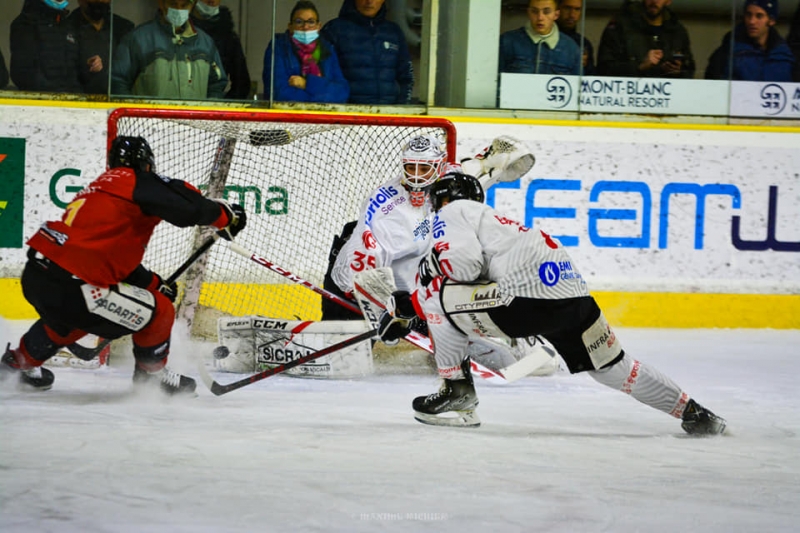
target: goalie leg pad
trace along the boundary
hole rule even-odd
[[[218,343],[227,349],[227,357],[213,360],[215,367],[222,371],[241,373],[260,371],[291,362],[357,334],[367,331],[361,321],[338,321],[330,320],[321,322],[297,321],[252,316],[248,317],[223,317],[218,320]],[[352,346],[287,370],[286,375],[297,377],[326,378],[357,378],[373,373],[373,360],[370,342]]]

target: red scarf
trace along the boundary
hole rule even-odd
[[[292,37],[292,41],[293,43],[301,63],[301,75],[310,75],[321,76],[321,72],[317,63],[317,62],[313,56],[317,46],[318,40],[308,44],[303,44]]]

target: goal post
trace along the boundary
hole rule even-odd
[[[111,112],[108,122],[108,143],[118,136],[144,136],[155,153],[156,170],[160,175],[187,181],[212,198],[221,198],[244,205],[249,223],[236,242],[311,283],[322,286],[332,240],[346,222],[355,219],[368,192],[401,172],[401,148],[413,135],[434,134],[446,143],[449,161],[456,161],[456,129],[449,120],[429,117],[277,112],[122,108]],[[258,315],[289,320],[320,320],[322,302],[317,294],[251,262],[218,244],[184,276],[178,313],[192,324],[193,335],[214,336],[218,317]],[[193,247],[207,236],[205,232],[196,228],[177,228],[166,223],[158,225],[144,258],[144,265],[161,274],[172,271],[192,253]]]

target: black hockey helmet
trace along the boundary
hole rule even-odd
[[[155,161],[153,151],[147,142],[143,137],[125,136],[119,136],[113,140],[111,146],[108,157],[109,164],[109,168],[126,167],[141,171],[150,171],[155,172]]]
[[[442,208],[444,203],[462,199],[473,200],[479,202],[483,202],[485,198],[483,189],[479,181],[473,176],[461,173],[453,172],[445,175],[431,185],[428,191],[432,206],[434,211],[438,211]]]

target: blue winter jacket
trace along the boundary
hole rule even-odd
[[[370,19],[360,14],[356,9],[354,0],[345,0],[339,12],[339,17],[328,22],[322,29],[322,33],[333,45],[337,52],[342,71],[350,86],[349,103],[377,105],[382,104],[410,104],[413,86],[413,69],[407,43],[403,33],[398,25],[386,19],[386,4],[383,5],[377,15]]]
[[[735,27],[733,42],[733,77],[730,76],[730,60],[731,32],[725,35],[722,45],[711,55],[705,75],[706,79],[725,79],[753,81],[791,82],[795,58],[786,42],[775,29],[771,27],[767,42],[766,50],[762,50],[749,38],[743,25]]]
[[[318,63],[322,76],[306,75],[306,86],[304,90],[289,85],[288,80],[293,75],[301,75],[301,65],[299,57],[295,52],[289,31],[282,34],[276,34],[272,42],[267,47],[264,58],[263,79],[265,94],[265,98],[269,98],[271,84],[273,43],[275,47],[274,86],[273,100],[278,101],[284,101],[330,103],[346,103],[350,92],[348,84],[343,75],[334,48],[322,37],[317,41],[321,49],[321,55]]]
[[[525,27],[503,33],[500,38],[499,72],[546,74],[579,75],[582,62],[582,54],[580,48],[573,39],[566,35],[561,34],[556,46],[553,50],[543,41],[536,45],[528,34]]]

